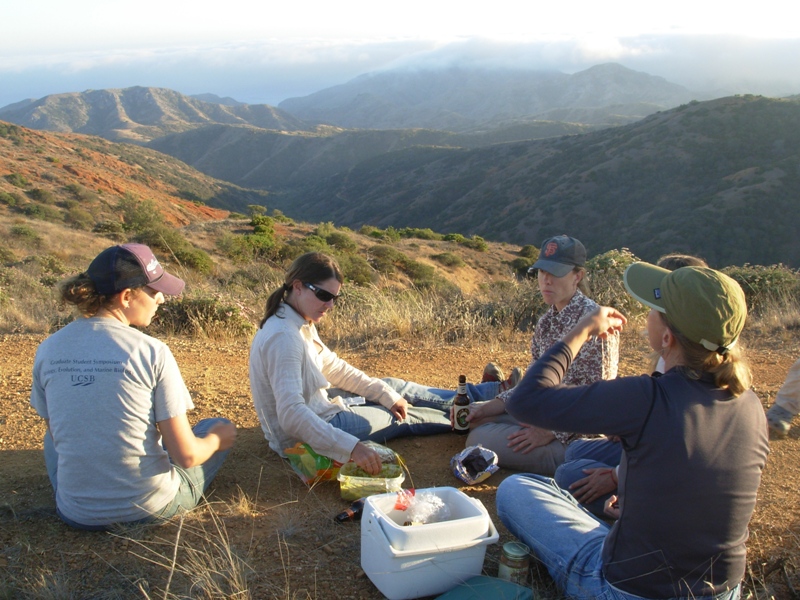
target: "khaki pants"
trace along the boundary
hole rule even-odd
[[[800,359],[792,365],[784,382],[777,394],[775,403],[781,407],[795,415],[800,413]]]
[[[544,446],[536,448],[527,453],[515,452],[508,445],[508,436],[522,428],[519,422],[509,415],[505,414],[492,418],[491,422],[485,423],[471,430],[466,442],[467,446],[481,445],[495,452],[498,456],[499,465],[503,467],[546,476],[553,476],[556,470],[564,461],[566,446],[556,439]]]

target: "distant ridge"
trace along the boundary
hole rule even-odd
[[[614,125],[640,119],[654,112],[679,105],[696,98],[688,89],[661,78],[629,69],[610,62],[571,75],[552,71],[467,69],[455,68],[436,70],[393,70],[362,75],[344,84],[322,90],[308,96],[284,100],[279,107],[304,120],[351,128],[392,129],[401,128],[432,128],[459,132],[466,131],[490,122],[524,118],[552,120],[551,112],[575,110],[581,117],[580,123],[594,125]],[[609,119],[607,108],[617,106],[614,119]]]
[[[142,143],[158,137],[211,123],[244,124],[266,129],[296,131],[308,128],[305,123],[282,110],[265,104],[257,105],[212,103],[193,98],[168,89],[147,87],[132,87],[122,89],[88,90],[84,92],[52,95],[33,101],[24,101],[0,108],[0,119],[30,128],[61,132],[71,132],[101,136],[109,140]]]
[[[227,106],[243,106],[246,104],[229,97],[221,97],[212,93],[206,93],[202,94],[194,94],[189,97],[205,102],[215,104],[219,104]]]
[[[738,96],[688,104],[653,115],[635,124],[560,138],[500,144],[478,148],[412,147],[375,157],[333,177],[270,195],[270,206],[310,220],[328,220],[354,228],[364,225],[429,228],[521,244],[539,244],[547,236],[567,232],[583,240],[594,254],[625,245],[642,258],[654,260],[663,252],[680,251],[699,254],[715,265],[784,263],[800,267],[800,238],[797,234],[800,209],[800,102],[751,96]]]

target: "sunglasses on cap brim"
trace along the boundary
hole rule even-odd
[[[323,302],[328,302],[332,301],[336,302],[343,295],[335,295],[329,292],[310,283],[305,283],[304,281],[303,285],[307,288],[313,292],[317,299]]]

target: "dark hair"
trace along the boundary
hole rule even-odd
[[[658,259],[657,266],[661,267],[668,270],[673,271],[686,266],[705,267],[709,266],[703,258],[685,254],[673,253],[663,256]]]
[[[317,284],[328,279],[335,278],[339,283],[343,283],[343,277],[339,266],[333,258],[325,254],[317,252],[309,252],[295,259],[285,273],[283,285],[271,293],[266,302],[265,316],[261,321],[259,327],[263,327],[264,323],[272,316],[275,315],[280,305],[286,298],[287,294],[291,294],[292,285],[296,281],[307,283]]]
[[[106,308],[112,303],[113,298],[122,292],[110,294],[99,294],[96,289],[95,284],[86,272],[68,278],[59,284],[59,303],[62,308],[71,305],[75,306],[82,316],[91,317],[97,314],[101,309]],[[130,289],[134,294],[138,294],[144,286]]]

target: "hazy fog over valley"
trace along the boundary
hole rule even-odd
[[[477,11],[451,1],[428,3],[412,0],[386,14],[372,3],[359,0],[332,4],[317,1],[260,5],[234,0],[222,6],[206,1],[184,5],[143,0],[134,7],[97,0],[80,0],[67,4],[44,0],[34,3],[10,3],[3,9],[6,24],[0,43],[0,107],[26,99],[60,93],[138,86],[170,88],[187,95],[211,93],[249,104],[276,104],[345,83],[363,74],[395,69],[437,71],[445,68],[550,71],[572,74],[609,61],[665,79],[692,90],[700,99],[742,93],[781,96],[800,93],[800,32],[795,19],[783,18],[785,4],[772,0],[759,3],[758,10],[726,10],[681,0],[665,5],[646,5],[628,0],[600,4],[584,1],[544,6],[523,1],[501,2]]]

